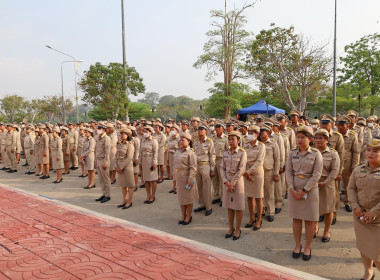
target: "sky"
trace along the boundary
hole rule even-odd
[[[61,94],[61,62],[71,59],[44,46],[48,45],[83,61],[78,68],[79,75],[97,62],[104,64],[112,62],[122,62],[121,9],[121,0],[0,0],[0,97],[11,94],[17,94],[29,98],[41,98],[46,95]],[[202,53],[203,46],[207,40],[206,32],[211,29],[210,10],[224,9],[224,0],[125,0],[126,55],[128,64],[135,67],[143,78],[147,92],[156,92],[162,95],[187,95],[194,99],[202,99],[210,96],[208,90],[220,77],[210,82],[205,81],[206,68],[198,70],[191,66]],[[272,22],[281,27],[294,26],[297,33],[302,33],[316,43],[329,43],[329,51],[333,51],[334,0],[261,0],[245,12],[248,21],[246,29],[256,35],[263,29],[269,29]],[[344,55],[344,46],[354,42],[366,35],[380,32],[380,0],[338,0],[337,49],[338,55]],[[63,63],[63,78],[65,97],[74,98],[75,94],[74,70],[73,63]],[[227,8],[240,7],[250,0],[227,0]],[[133,102],[144,96],[130,97]],[[79,97],[83,96],[83,92],[78,91]]]

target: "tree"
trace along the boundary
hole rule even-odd
[[[380,94],[380,34],[375,33],[375,34],[365,36],[354,43],[346,46],[345,47],[346,56],[339,58],[343,63],[343,67],[338,70],[343,74],[338,77],[338,84],[349,82],[356,86],[359,89],[363,89],[368,88],[370,95],[374,96]],[[375,113],[374,112],[375,107],[374,104],[371,108],[371,114]]]
[[[263,94],[275,99],[283,99],[286,105],[291,109],[297,109],[302,113],[309,106],[317,102],[319,96],[324,96],[329,88],[328,84],[331,72],[331,57],[327,56],[326,45],[311,44],[310,40],[299,34],[295,34],[293,26],[287,29],[278,27],[272,24],[272,28],[268,30],[262,30],[255,38],[249,47],[250,53],[247,58],[246,64],[248,72],[252,75],[252,77],[260,82],[260,88]]]
[[[53,96],[44,96],[41,106],[41,112],[44,116],[46,120],[50,123],[54,120],[58,122],[58,121],[62,121],[64,108],[63,109],[62,102],[62,96],[60,95],[57,95]],[[65,104],[64,104],[66,112],[68,113],[72,110],[73,106],[73,103],[69,98],[65,99]]]
[[[151,107],[158,104],[158,103],[160,99],[159,94],[155,92],[147,92],[149,93],[145,93],[145,97],[141,99],[138,100],[138,102],[150,105]]]
[[[82,100],[90,103],[94,106],[100,106],[100,108],[108,113],[112,114],[113,120],[118,117],[121,110],[126,110],[128,103],[128,97],[126,93],[126,89],[125,76],[127,81],[128,93],[136,96],[136,94],[145,92],[145,86],[142,81],[144,81],[134,67],[127,67],[127,70],[125,71],[122,64],[118,63],[110,63],[107,65],[103,65],[98,62],[94,65],[91,65],[88,71],[84,71],[84,75],[79,84],[81,88],[85,93],[85,94]]]
[[[25,114],[24,107],[25,103],[24,97],[15,94],[6,96],[2,99],[0,99],[0,111],[3,116],[11,123],[12,123],[18,118],[22,115],[21,118]]]
[[[203,46],[204,54],[199,57],[192,67],[198,68],[198,69],[205,65],[208,67],[208,73],[205,80],[210,80],[221,72],[223,72],[224,92],[220,97],[221,98],[225,97],[224,116],[225,118],[229,118],[231,114],[231,108],[232,104],[230,102],[231,90],[231,85],[236,79],[244,77],[242,69],[244,64],[243,60],[246,49],[246,44],[248,41],[249,33],[243,29],[247,21],[243,13],[248,8],[252,7],[254,3],[244,5],[242,8],[232,10],[227,12],[226,1],[224,11],[218,10],[213,10],[210,12],[211,18],[215,20],[211,24],[215,29],[207,32],[208,42]]]
[[[40,115],[42,112],[42,111],[44,104],[44,100],[40,99],[32,99],[31,101],[27,100],[25,102],[24,106],[28,115],[28,121],[33,124],[36,117]]]
[[[151,107],[147,104],[136,102],[131,102],[129,105],[129,111],[130,119],[135,120],[143,118],[141,117],[147,118],[151,118],[152,116],[152,114]]]

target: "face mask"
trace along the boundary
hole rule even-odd
[[[149,137],[149,133],[144,132],[143,135],[144,138],[148,138]]]
[[[210,126],[210,131],[214,131],[215,130],[214,126]]]
[[[252,141],[256,140],[256,135],[254,134],[248,134],[247,137],[248,141]]]
[[[170,135],[173,136],[175,136],[175,131],[170,131]]]
[[[373,123],[368,123],[368,127],[371,127],[369,128],[373,127]]]
[[[99,135],[103,132],[101,130],[97,130],[97,134]]]
[[[311,126],[313,129],[317,128],[317,125],[313,125]]]
[[[20,126],[23,128],[26,126],[23,124]]]

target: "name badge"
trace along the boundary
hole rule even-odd
[[[293,156],[293,159],[299,159],[299,156]]]

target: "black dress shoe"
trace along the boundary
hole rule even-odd
[[[148,204],[149,200],[145,200],[144,203],[144,204]]]
[[[267,219],[269,223],[270,222],[273,222],[274,220],[274,216],[272,215],[268,215]]]
[[[180,220],[179,219],[178,224],[183,224],[184,220]]]
[[[62,182],[63,178],[62,178],[58,181],[56,180],[52,182],[55,184],[57,184]]]
[[[282,208],[275,208],[275,214],[279,214],[281,212]]]
[[[96,187],[95,183],[93,186],[85,186],[84,189],[91,189]]]
[[[208,216],[212,214],[212,209],[208,210],[206,210],[205,215],[206,216]]]
[[[332,225],[334,225],[335,224],[337,220],[335,216],[332,220],[331,226]]]
[[[116,182],[116,178],[115,180],[110,184],[115,184]]]
[[[7,173],[14,173],[16,171],[12,170],[8,170]]]
[[[192,220],[192,216],[191,216],[188,222],[184,221],[183,221],[182,225],[186,225],[190,224]]]
[[[37,174],[34,176],[42,176],[44,174]]]
[[[138,187],[140,188],[145,188],[145,184],[143,184]]]
[[[262,223],[262,222],[261,220],[260,227],[258,227],[255,225],[254,224],[253,231],[257,231],[257,230],[261,229]]]
[[[121,208],[124,210],[127,209],[133,206],[132,202],[129,206],[125,206]]]
[[[308,255],[303,254],[303,260],[306,261],[310,260],[311,258],[311,251],[310,249],[310,254]]]
[[[137,186],[134,190],[135,193],[138,189]]]
[[[63,175],[67,175],[70,174],[70,171],[69,171],[65,173],[63,173]]]
[[[324,216],[320,216],[318,222],[323,222],[324,220]]]
[[[170,190],[169,193],[174,193],[175,190]]]
[[[126,201],[125,203],[118,205],[117,208],[121,208],[125,206],[127,203]]]
[[[286,192],[284,199],[288,199],[288,193]]]
[[[154,203],[155,199],[155,196],[154,199],[151,201],[148,200],[147,204],[151,204]]]
[[[105,197],[99,202],[101,203],[105,203],[109,201],[110,201],[110,197]]]
[[[86,176],[82,175],[77,176],[80,178],[84,178]]]
[[[219,205],[219,207],[222,207],[222,200]]]
[[[238,236],[233,235],[235,236],[233,236],[233,240],[235,241],[239,239],[241,235],[241,229],[240,232]]]
[[[21,166],[25,167],[28,166],[28,163],[26,163]]]
[[[195,209],[194,208],[194,212],[200,212],[206,210],[206,207],[199,207]]]
[[[221,202],[221,199],[220,198],[212,200],[212,204],[216,204]]]
[[[173,194],[177,194],[177,192],[178,191],[174,190]]]
[[[35,172],[29,172],[28,176],[29,175],[35,174]]]
[[[302,246],[300,250],[298,253],[297,253],[293,251],[292,253],[292,257],[296,259],[300,257],[302,249]]]
[[[319,227],[317,231],[314,235],[313,238],[317,238],[316,237],[319,231]]]
[[[105,197],[106,196],[102,196],[97,199],[94,200],[96,201],[102,201]]]
[[[235,232],[235,229],[234,229],[231,234],[226,233],[225,236],[225,238],[231,238],[232,237],[234,232]]]
[[[256,221],[256,220],[251,223],[252,224],[247,223],[245,226],[245,228],[249,228],[253,226]]]
[[[5,168],[2,170],[6,171],[10,170],[10,168]]]
[[[372,278],[371,276],[370,280],[374,280],[375,278],[375,274],[373,272]],[[359,279],[362,280],[364,280],[364,278]]]
[[[322,237],[322,242],[325,243],[329,242],[330,241],[330,237],[324,238],[326,237]]]
[[[39,178],[41,179],[46,179],[50,178],[50,175],[46,176],[43,176]]]
[[[345,204],[345,208],[347,212],[352,212],[352,207],[351,206],[347,204],[346,206]]]
[[[24,173],[27,175],[30,175],[30,172],[28,171]]]

